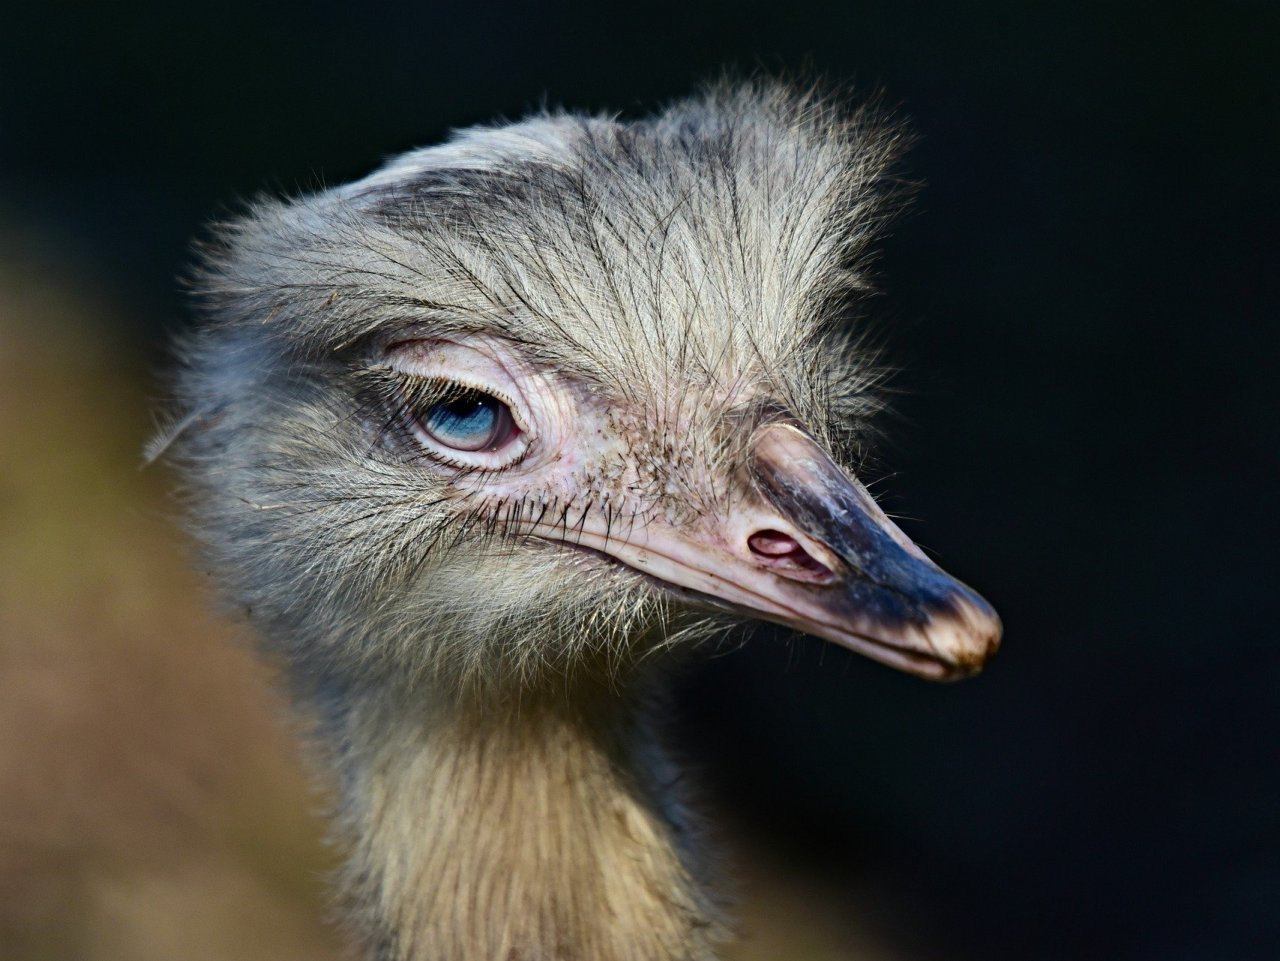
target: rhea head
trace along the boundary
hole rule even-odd
[[[275,644],[314,675],[429,677],[460,689],[480,679],[528,687],[583,670],[624,671],[655,651],[695,640],[743,618],[774,621],[933,680],[973,673],[998,646],[1000,622],[980,596],[936,567],[877,506],[854,472],[875,400],[878,367],[846,310],[865,282],[858,259],[881,214],[880,189],[895,135],[867,114],[846,115],[810,98],[728,89],[679,111],[634,124],[554,113],[500,128],[468,130],[443,146],[411,152],[357,183],[293,202],[265,202],[223,234],[199,283],[213,318],[189,341],[181,399],[199,426],[178,447],[200,496],[203,536],[232,593]]]

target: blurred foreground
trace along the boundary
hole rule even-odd
[[[340,942],[326,916],[325,875],[338,856],[322,844],[324,799],[301,767],[282,701],[243,637],[210,612],[208,585],[192,569],[162,467],[139,471],[140,451],[151,428],[150,371],[110,333],[127,327],[101,294],[76,287],[76,265],[32,263],[18,239],[0,230],[0,732],[0,957],[10,961],[77,959],[88,961],[321,961],[342,956]],[[740,912],[745,940],[731,955],[741,961],[886,961],[900,956],[878,944],[844,900],[747,849],[741,853],[746,884]]]
[[[0,644],[0,897],[0,955],[10,961],[45,959],[320,959],[337,956],[335,941],[322,923],[323,871],[333,856],[321,846],[316,795],[310,794],[265,670],[212,614],[200,578],[192,573],[166,497],[164,471],[139,471],[139,453],[150,428],[144,369],[113,346],[107,332],[121,327],[95,297],[54,284],[52,272],[7,256],[0,263]]]

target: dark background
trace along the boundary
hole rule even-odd
[[[874,314],[891,329],[891,357],[903,367],[878,491],[914,537],[991,599],[1006,621],[1006,648],[978,680],[935,688],[817,644],[767,637],[705,666],[686,691],[690,737],[729,817],[789,865],[873,896],[879,923],[907,948],[954,960],[1280,958],[1280,666],[1274,581],[1280,441],[1274,398],[1280,239],[1280,8],[1270,2],[1074,4],[777,3],[557,4],[152,3],[126,2],[29,5],[8,11],[0,51],[0,208],[15,263],[69,264],[68,285],[89,285],[117,305],[110,337],[153,366],[186,311],[174,279],[189,259],[189,241],[209,218],[260,189],[291,191],[355,178],[395,151],[440,140],[449,129],[550,105],[644,113],[724,70],[808,71],[886,95],[920,137],[901,169],[925,185],[883,245]]]

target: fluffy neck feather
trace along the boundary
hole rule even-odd
[[[726,936],[716,908],[703,890],[685,816],[673,793],[676,777],[653,745],[656,741],[640,705],[601,686],[511,704],[470,704],[383,691],[360,698],[337,720],[345,813],[353,849],[345,880],[361,935],[380,961],[711,961],[713,944]]]

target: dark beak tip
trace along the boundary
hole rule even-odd
[[[999,651],[1000,641],[998,634],[970,652],[966,652],[956,659],[956,664],[960,677],[970,677],[980,673]]]
[[[980,674],[999,650],[999,643],[998,639],[984,649],[954,655],[945,662],[945,671],[936,679],[944,683],[956,682],[968,679]]]
[[[966,589],[963,601],[953,610],[954,640],[948,647],[945,658],[949,671],[944,679],[950,681],[964,679],[978,674],[1000,649],[1003,632],[1001,620],[990,605],[978,595]]]

